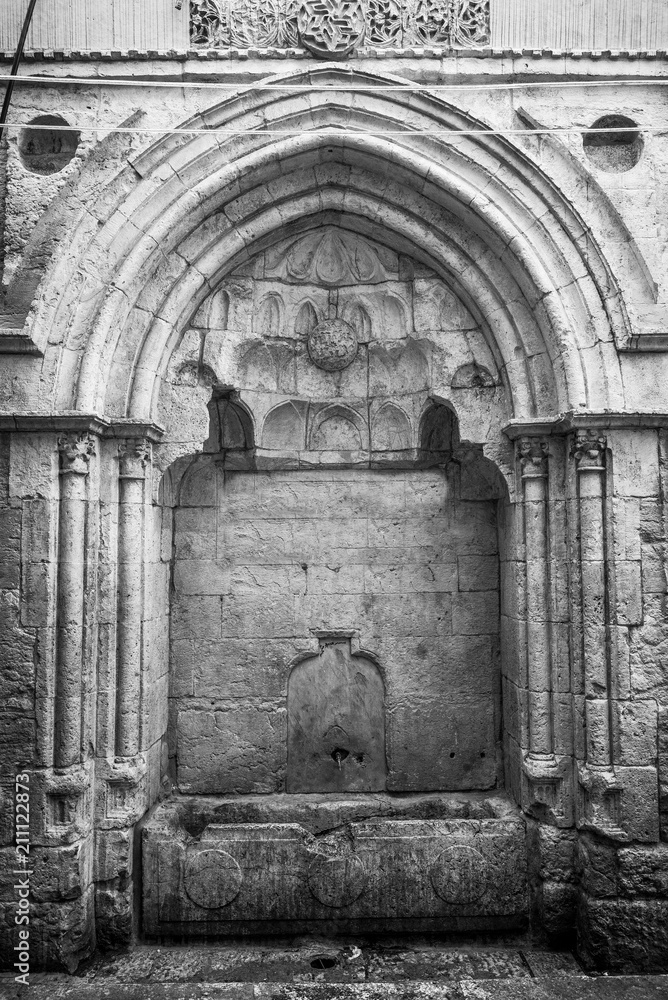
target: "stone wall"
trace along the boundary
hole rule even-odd
[[[314,637],[350,634],[378,663],[384,677],[387,720],[387,788],[396,791],[487,789],[496,784],[499,720],[498,564],[495,502],[460,500],[456,475],[427,470],[407,471],[322,470],[259,474],[226,472],[201,465],[183,482],[180,506],[175,510],[173,626],[171,648],[171,702],[179,789],[194,793],[273,792],[286,790],[286,689],[291,666],[313,647]]]
[[[650,79],[634,87],[635,62],[564,58],[570,88],[433,91],[426,86],[464,79],[554,83],[555,58],[401,54],[387,75],[368,51],[336,67],[285,54],[276,90],[254,87],[269,65],[260,52],[242,59],[185,60],[185,78],[237,88],[219,100],[208,88],[143,89],[99,83],[97,62],[47,63],[52,85],[17,87],[11,125],[56,112],[78,133],[70,162],[39,174],[22,131],[3,141],[3,291],[0,324],[0,462],[3,740],[2,942],[14,947],[12,784],[17,769],[30,774],[34,959],[72,968],[95,947],[128,942],[141,931],[135,900],[139,825],[175,779],[194,788],[281,789],[286,759],[284,718],[290,669],[299,656],[317,656],[324,631],[383,672],[390,776],[403,787],[423,787],[437,769],[399,746],[415,706],[432,720],[423,691],[438,694],[439,718],[471,694],[471,674],[451,664],[483,661],[489,688],[476,704],[487,734],[473,777],[453,770],[450,729],[432,727],[439,782],[500,782],[495,740],[502,729],[503,780],[517,826],[525,825],[533,930],[553,939],[578,933],[582,958],[601,969],[655,970],[665,966],[668,751],[665,600],[666,382],[668,375],[665,101]],[[258,775],[211,755],[211,769],[195,757],[202,728],[241,706],[264,725],[251,732]],[[442,514],[458,543],[446,559],[430,533],[410,537],[404,525],[453,461],[461,475]],[[492,503],[498,518],[502,695],[494,685],[490,568]],[[591,126],[610,113],[632,121],[624,158],[592,142]],[[296,483],[296,516],[265,518],[259,502],[269,483]],[[323,482],[352,525],[361,504],[367,537],[337,531],[319,496]],[[353,330],[358,350],[347,368],[318,367],[310,348],[319,326],[321,363],[345,359]],[[312,275],[321,240],[347,266]],[[435,406],[458,417],[440,443],[428,416]],[[105,64],[112,80],[128,83],[136,64],[117,58]],[[245,519],[233,511],[241,484],[254,484]],[[142,63],[142,75],[174,76],[174,62]],[[369,524],[377,520],[396,545],[370,545]],[[279,548],[287,561],[261,563],[258,543]],[[243,595],[248,584],[279,594],[281,604]],[[397,572],[377,568],[383,549],[398,549]],[[466,507],[485,512],[484,531],[471,532]],[[87,84],[57,82],[69,70],[91,76]],[[337,562],[322,558],[327,541],[337,541]],[[431,581],[428,564],[451,567]],[[538,137],[541,124],[568,130]],[[342,354],[330,335],[345,332]]]

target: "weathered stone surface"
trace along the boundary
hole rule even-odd
[[[640,899],[636,900],[592,900],[583,895],[580,904],[579,926],[581,935],[580,948],[587,964],[602,969],[609,969],[618,973],[630,968],[648,973],[659,971],[665,963],[665,956],[668,945],[668,905],[665,900]]]
[[[193,921],[203,933],[238,933],[242,921],[255,921],[259,929],[268,918],[290,921],[341,919],[438,919],[453,928],[471,926],[477,917],[486,917],[491,928],[502,914],[507,925],[522,926],[526,918],[526,869],[523,822],[511,813],[501,819],[399,820],[374,818],[350,824],[350,837],[341,829],[315,837],[299,825],[278,822],[255,825],[210,823],[199,836],[198,851],[223,851],[237,862],[240,874],[234,877],[234,895],[228,878],[213,913],[208,895],[197,900],[188,889],[190,856],[185,829],[174,824],[174,807],[167,806],[151,820],[144,833],[145,899],[147,925],[151,933],[179,932]],[[174,891],[178,873],[185,864],[187,899]],[[191,813],[187,821],[191,827],[195,819]]]
[[[181,711],[178,772],[193,790],[221,790],[237,786],[241,772],[228,784],[216,786],[213,766],[199,784],[194,774],[195,761],[206,745],[214,746],[220,782],[227,757],[220,729],[198,737],[195,730],[211,715],[190,704],[193,698],[283,697],[291,665],[307,648],[309,634],[359,632],[363,645],[378,658],[386,686],[389,735],[387,749],[391,786],[394,790],[448,787],[491,788],[496,776],[493,702],[497,673],[498,595],[494,512],[489,502],[461,503],[448,499],[448,483],[440,472],[320,473],[230,474],[218,485],[219,509],[215,519],[209,507],[182,509],[175,521],[175,589],[179,600],[172,613],[172,693]],[[463,705],[479,722],[469,731],[459,722]],[[419,746],[413,735],[422,720],[429,735]],[[238,769],[251,757],[229,749]],[[211,561],[213,546],[200,540],[216,536],[218,560]],[[487,706],[474,706],[474,694],[487,693]],[[276,765],[286,757],[277,745],[270,753]],[[198,625],[188,623],[189,602]],[[221,607],[221,633],[214,635]],[[445,728],[438,724],[443,712],[449,721]]]
[[[169,791],[264,795],[277,812],[286,787],[291,684],[307,657],[329,670],[322,643],[344,644],[369,690],[352,698],[357,671],[337,686],[316,670],[297,699],[310,733],[339,775],[364,766],[365,733],[379,764],[356,787],[387,788],[416,808],[379,833],[375,818],[320,803],[320,834],[345,813],[382,878],[337,834],[280,889],[290,905],[315,906],[373,921],[387,903],[392,921],[441,920],[440,911],[412,907],[413,891],[437,907],[477,907],[492,883],[484,831],[430,851],[431,822],[506,823],[502,816],[425,816],[412,798],[429,789],[507,789],[534,824],[527,842],[518,825],[509,854],[521,876],[527,849],[532,899],[509,914],[552,938],[568,936],[579,920],[584,954],[624,968],[659,968],[668,804],[666,582],[667,426],[665,152],[661,135],[642,139],[636,106],[661,129],[663,106],[649,71],[639,99],[630,49],[653,59],[665,49],[661,25],[643,12],[600,20],[579,39],[580,17],[537,21],[487,16],[484,4],[368,20],[364,44],[355,2],[335,22],[323,10],[301,12],[298,26],[315,54],[357,52],[349,66],[309,65],[292,19],[267,13],[223,25],[210,4],[177,4],[149,16],[141,24],[112,3],[88,33],[125,87],[110,89],[94,53],[76,64],[91,86],[65,87],[55,69],[50,88],[21,87],[13,94],[15,123],[55,112],[73,128],[65,135],[20,128],[0,149],[0,397],[0,649],[2,842],[10,850],[13,775],[30,767],[38,959],[73,965],[94,946],[128,942],[138,930],[135,825]],[[82,19],[60,16],[57,2],[37,11],[30,46],[45,38],[69,61]],[[455,44],[458,80],[495,78],[495,90],[432,95],[436,61]],[[260,872],[274,869],[269,842],[290,821],[254,804],[259,828],[245,837]],[[588,131],[600,115],[584,82],[599,74],[615,91],[605,115],[633,116],[623,136]],[[241,907],[228,893],[233,865],[191,872],[194,896]],[[187,49],[189,15],[193,32],[184,88],[133,88],[140,45],[143,82],[174,77],[167,61]],[[281,927],[273,902],[258,890],[253,902],[264,934]],[[447,913],[451,929],[488,930],[488,912]],[[404,850],[424,877],[418,889],[391,867]],[[176,861],[162,899],[167,910],[186,894]],[[533,134],[545,124],[586,130],[561,142]],[[570,81],[557,98],[518,81],[559,83],[559,72]],[[237,88],[221,100],[200,84],[210,78]],[[258,90],[280,54],[286,72]],[[548,44],[560,66],[530,55]],[[56,150],[56,140],[77,149],[69,163]],[[36,173],[35,148],[54,145]],[[503,135],[517,111],[525,131]]]

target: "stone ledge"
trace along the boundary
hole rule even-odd
[[[145,437],[154,442],[160,442],[164,434],[163,428],[156,424],[124,418],[119,418],[112,420],[96,415],[70,411],[59,413],[0,413],[0,432],[32,433],[47,432],[57,433],[66,432],[92,433],[100,437],[117,439]]]
[[[316,984],[188,983],[185,992],[183,983],[119,983],[108,980],[102,985],[99,981],[86,983],[68,977],[48,976],[34,977],[30,992],[31,1000],[99,1000],[103,995],[111,1000],[183,1000],[185,995],[191,1000],[347,1000],[386,1000],[391,997],[400,1000],[523,1000],[562,1000],[566,996],[574,1000],[664,1000],[668,992],[668,976],[578,977],[549,976],[530,979],[481,980],[463,979],[455,982],[431,981],[415,981],[402,983]],[[17,1000],[25,994],[25,988],[8,978],[0,980],[0,996],[5,1000]]]
[[[621,60],[635,61],[639,59],[660,61],[668,58],[667,50],[564,50],[552,48],[529,49],[525,48],[509,49],[486,46],[478,48],[463,47],[415,47],[391,49],[363,46],[347,58],[370,58],[395,59],[416,58],[441,59],[451,57],[491,58],[495,60],[513,58],[552,59],[562,61],[565,57],[576,60],[593,59],[598,61],[613,59],[617,66]],[[212,48],[203,47],[156,50],[85,50],[45,49],[25,50],[21,59],[37,62],[108,61],[183,60],[187,59],[206,60],[244,60],[250,57],[264,59],[313,58],[306,50],[262,47],[236,48]],[[12,62],[14,55],[13,51],[1,51],[0,61]]]

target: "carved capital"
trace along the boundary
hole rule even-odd
[[[602,470],[605,466],[606,437],[595,430],[590,431],[577,431],[575,438],[572,453],[579,471],[594,469]]]
[[[146,467],[151,458],[151,445],[147,438],[131,438],[120,441],[118,450],[119,460],[119,478],[125,478],[144,479]]]
[[[528,437],[524,436],[517,439],[517,451],[520,464],[522,478],[531,477],[546,477],[548,473],[548,442],[546,438]]]
[[[58,437],[58,445],[60,457],[60,468],[61,474],[70,474],[87,475],[89,471],[89,462],[91,455],[95,453],[95,439],[89,434],[66,434]]]

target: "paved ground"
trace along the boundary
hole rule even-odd
[[[458,948],[394,945],[367,947],[323,941],[300,941],[288,947],[230,946],[173,947],[141,946],[122,954],[97,958],[75,976],[60,974],[33,974],[29,988],[16,984],[11,976],[0,976],[0,998],[11,1000],[137,1000],[386,1000],[558,1000],[668,1000],[668,976],[632,977],[587,977],[571,954],[516,948]]]

